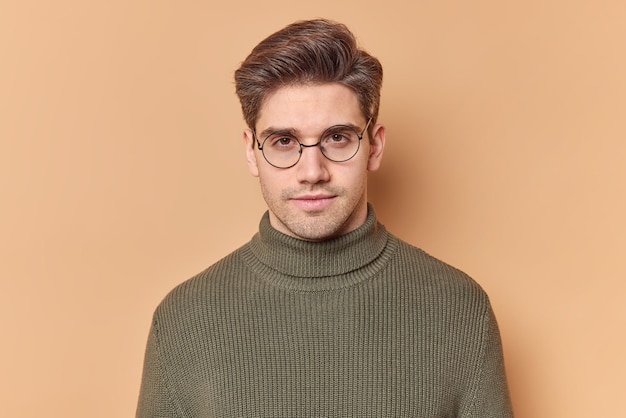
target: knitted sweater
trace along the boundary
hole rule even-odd
[[[251,241],[193,278],[176,287],[156,309],[148,340],[137,417],[429,417],[512,417],[497,325],[486,294],[469,276],[391,235],[377,220],[371,206],[365,225],[343,236],[321,243],[306,242],[285,235],[271,228],[267,212],[260,222],[260,229]]]

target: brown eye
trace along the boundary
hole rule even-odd
[[[270,145],[271,148],[278,150],[288,150],[298,146],[298,142],[294,137],[285,136],[279,135],[281,136],[269,137],[266,143]]]
[[[325,147],[341,148],[342,147],[348,146],[356,141],[358,141],[358,137],[355,132],[353,132],[350,130],[342,130],[340,131],[331,131],[326,134],[322,139],[322,146]]]
[[[347,139],[344,135],[340,134],[333,134],[330,138],[330,142],[342,142],[347,140]]]

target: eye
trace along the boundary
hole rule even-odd
[[[339,133],[334,133],[336,134],[332,134],[329,139],[330,142],[342,142],[348,140],[344,135]]]
[[[290,150],[299,147],[299,144],[296,138],[288,135],[281,135],[277,134],[275,135],[271,135],[266,139],[265,144],[273,149],[281,151]]]
[[[322,141],[324,147],[332,147],[337,148],[346,146],[350,144],[358,139],[355,133],[348,129],[346,130],[336,130],[328,131],[324,136]]]

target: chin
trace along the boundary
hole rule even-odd
[[[321,217],[319,218],[315,218],[299,223],[290,225],[286,225],[294,236],[307,241],[322,241],[334,238],[350,231],[346,228],[346,224],[350,219],[338,222],[336,217],[330,217],[330,221]]]

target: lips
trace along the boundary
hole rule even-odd
[[[320,211],[330,206],[333,202],[336,196],[332,195],[305,195],[291,198],[291,200],[295,206],[306,211]]]

